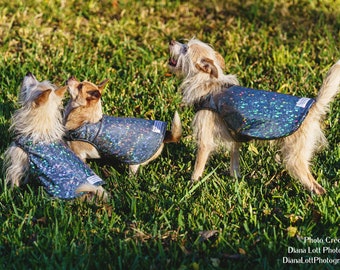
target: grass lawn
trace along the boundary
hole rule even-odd
[[[243,86],[282,92],[302,96],[315,97],[327,71],[339,58],[340,17],[339,0],[316,1],[312,0],[290,1],[280,0],[178,1],[102,1],[1,0],[0,8],[0,168],[3,164],[3,153],[11,141],[12,136],[8,131],[11,115],[17,107],[18,90],[23,77],[29,70],[40,80],[49,80],[58,85],[63,85],[69,76],[74,75],[79,79],[99,82],[107,77],[110,81],[103,96],[105,114],[120,116],[133,116],[171,122],[175,109],[179,111],[183,126],[183,137],[180,143],[166,146],[160,158],[143,168],[135,178],[128,175],[127,167],[90,162],[91,167],[104,179],[111,196],[110,202],[106,205],[56,200],[50,198],[34,183],[13,189],[5,186],[3,174],[0,174],[0,269],[268,269],[338,269],[340,264],[340,196],[339,188],[340,166],[340,96],[331,104],[331,111],[323,123],[329,146],[313,158],[313,174],[327,190],[326,196],[319,197],[305,191],[299,183],[291,179],[278,161],[274,150],[265,144],[245,144],[242,149],[241,167],[242,179],[235,180],[228,175],[229,155],[221,151],[212,156],[200,183],[192,187],[188,184],[193,168],[196,148],[191,135],[190,124],[194,113],[192,108],[181,106],[180,80],[169,74],[167,68],[169,39],[185,40],[194,36],[213,45],[225,58],[227,72],[238,76]]]

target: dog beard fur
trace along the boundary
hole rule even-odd
[[[33,144],[39,142],[50,143],[62,140],[64,133],[64,129],[61,112],[62,104],[62,100],[67,87],[58,88],[48,81],[39,82],[30,72],[24,78],[21,86],[19,100],[20,108],[14,114],[12,118],[12,123],[10,129],[14,134],[14,139],[25,137],[32,141]],[[22,179],[29,175],[29,164],[28,155],[19,147],[13,142],[5,152],[6,183],[10,184],[12,187],[20,185]],[[106,201],[108,197],[105,191],[101,186],[97,187],[93,185],[85,184],[78,187],[76,193],[87,192],[95,194]]]
[[[321,128],[320,123],[329,109],[329,104],[339,92],[340,74],[340,60],[329,71],[316,99],[316,102],[301,125],[299,129],[290,136],[276,140],[281,149],[280,150],[285,166],[292,177],[299,179],[305,188],[318,194],[322,194],[326,191],[321,185],[316,182],[309,169],[311,159],[316,151],[328,144]],[[219,92],[226,87],[239,84],[235,75],[224,75],[224,62],[223,57],[210,46],[196,39],[191,39],[187,44],[183,44],[176,41],[171,41],[169,47],[170,52],[169,67],[174,73],[183,77],[183,81],[180,87],[183,95],[183,102],[187,105],[192,105],[208,94],[214,94]],[[205,110],[200,110],[195,115],[192,123],[194,135],[197,141],[198,147],[194,171],[192,175],[192,181],[198,181],[202,174],[210,153],[214,151],[218,145],[226,146],[231,155],[230,168],[230,174],[233,176],[240,176],[239,167],[239,149],[241,144],[233,140],[227,128],[223,119],[217,114],[211,111]]]

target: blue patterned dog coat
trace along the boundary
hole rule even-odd
[[[104,115],[102,119],[96,123],[87,123],[76,129],[68,132],[66,139],[72,141],[83,141],[92,144],[97,150],[102,157],[111,158],[115,158],[120,161],[130,164],[139,164],[145,162],[153,156],[159,148],[163,142],[166,130],[167,123],[166,122],[136,118],[114,117]]]
[[[104,184],[104,181],[99,177],[71,151],[64,142],[58,141],[50,143],[38,142],[34,144],[29,140],[25,138],[20,138],[19,140],[15,141],[16,145],[22,149],[28,154],[30,167],[30,173],[32,177],[37,177],[49,195],[63,199],[72,199],[81,195],[75,193],[76,189],[82,184],[89,183],[97,186]]]
[[[298,97],[279,93],[253,89],[237,86],[233,86],[217,94],[213,95],[209,95],[200,101],[196,106],[197,110],[207,109],[218,113],[224,120],[231,134],[235,140],[240,142],[254,139],[267,140],[280,138],[290,135],[298,129],[308,113],[315,100],[310,98]]]

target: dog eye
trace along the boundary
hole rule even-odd
[[[182,46],[182,54],[186,54],[188,50],[188,45],[184,44]]]

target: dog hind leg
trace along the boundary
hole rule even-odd
[[[327,143],[320,127],[317,113],[312,109],[307,117],[298,131],[283,139],[283,144],[281,150],[283,156],[283,160],[289,173],[294,177],[300,180],[300,181],[308,190],[320,195],[326,192],[324,188],[315,180],[310,171],[310,160],[312,159],[314,152],[323,146]]]
[[[103,201],[103,202],[107,202],[109,198],[109,196],[106,190],[101,186],[97,186],[87,183],[81,185],[77,188],[76,193],[86,193],[81,196],[81,197],[84,201],[85,200],[87,199],[92,200],[95,195],[96,197],[96,198]]]
[[[319,195],[326,193],[325,189],[318,183],[316,181],[312,175],[310,171],[308,161],[303,159],[303,157],[299,156],[294,159],[286,163],[287,169],[288,171],[293,177],[298,178],[303,185],[305,187],[310,191],[314,192]]]

